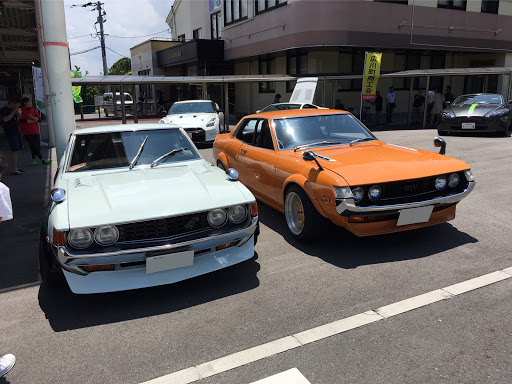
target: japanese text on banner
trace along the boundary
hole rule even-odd
[[[380,74],[380,69],[382,53],[368,52],[367,51],[366,55],[364,75],[363,81],[362,96],[362,100],[367,101],[374,101],[376,97],[376,93],[377,85]]]

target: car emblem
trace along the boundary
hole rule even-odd
[[[407,192],[414,192],[418,190],[418,184],[412,184],[404,186],[404,191]]]
[[[184,227],[189,230],[192,230],[197,223],[198,221],[199,223],[199,218],[197,217],[193,217]]]

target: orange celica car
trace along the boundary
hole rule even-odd
[[[240,181],[248,187],[258,200],[285,214],[289,230],[297,239],[309,239],[321,234],[329,220],[359,236],[384,234],[435,225],[454,219],[457,203],[471,192],[476,184],[469,166],[465,162],[444,155],[446,143],[437,137],[433,143],[441,148],[441,154],[413,148],[381,142],[358,120],[348,112],[322,109],[278,111],[250,115],[243,118],[231,133],[218,135],[212,148],[218,166],[224,169],[233,168],[238,171]]]

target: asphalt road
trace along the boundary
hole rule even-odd
[[[340,229],[334,229],[323,239],[314,243],[297,243],[288,235],[284,216],[260,204],[261,233],[257,247],[257,258],[235,267],[169,286],[104,295],[76,296],[67,291],[50,291],[36,286],[0,293],[0,353],[15,353],[18,364],[0,383],[139,383],[324,324],[498,270],[512,266],[510,223],[512,186],[511,139],[492,137],[449,137],[447,152],[471,165],[478,184],[472,194],[458,205],[456,220],[443,225],[404,233],[366,238],[358,238]],[[509,315],[512,283],[510,279],[464,295],[350,331],[201,381],[207,383],[249,383],[296,366],[311,383],[488,383],[511,383],[512,321]],[[434,130],[377,132],[382,141],[433,150]],[[206,160],[213,160],[210,148],[200,150]]]

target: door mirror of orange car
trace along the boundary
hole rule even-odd
[[[320,171],[324,169],[323,168],[318,161],[315,154],[311,151],[305,151],[303,154],[303,159],[307,161],[314,161],[316,162],[318,166]]]
[[[446,141],[443,139],[439,137],[435,137],[434,141],[434,145],[435,147],[439,147],[441,148],[438,154],[445,155],[446,145]]]

